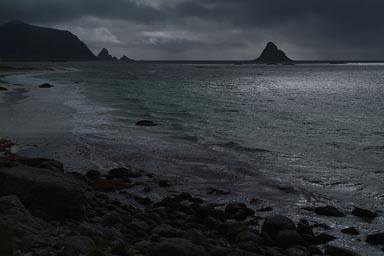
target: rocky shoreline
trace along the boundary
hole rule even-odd
[[[274,215],[262,217],[257,214],[271,211],[270,206],[255,210],[243,203],[216,204],[182,191],[173,191],[172,180],[135,168],[117,168],[107,171],[105,176],[96,170],[88,171],[85,175],[78,173],[66,173],[63,164],[51,159],[21,157],[11,153],[12,142],[1,139],[0,148],[3,155],[0,159],[0,255],[39,256],[57,255],[66,256],[78,255],[97,256],[107,255],[190,256],[235,256],[239,255],[296,256],[314,255],[347,256],[361,255],[352,250],[326,245],[337,238],[326,233],[328,226],[322,223],[311,223],[304,218],[296,223],[284,216]],[[319,215],[335,218],[335,222],[346,214],[331,206],[306,209]],[[367,209],[355,208],[350,214],[366,219],[376,218],[378,214]],[[366,243],[379,246],[384,244],[384,233],[368,234]],[[352,227],[342,230],[343,234],[357,235],[359,231]],[[218,195],[225,192],[213,189],[209,193]],[[163,193],[157,193],[161,187]]]

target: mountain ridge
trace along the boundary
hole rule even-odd
[[[87,45],[83,42],[75,35],[69,31],[67,31],[31,25],[20,21],[12,21],[0,25],[0,60],[5,61],[86,61],[95,60],[96,58]]]

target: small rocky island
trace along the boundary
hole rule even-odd
[[[118,60],[126,62],[133,62],[136,61],[132,59],[127,57],[128,56],[124,55]]]
[[[97,59],[101,61],[112,61],[117,60],[116,57],[113,57],[106,48],[103,48],[97,56]]]
[[[273,42],[269,42],[266,46],[259,58],[256,59],[255,62],[262,63],[290,63],[293,61],[289,58],[288,58],[286,54],[276,46]]]

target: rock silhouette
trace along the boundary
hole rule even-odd
[[[120,58],[120,62],[121,61],[133,62],[134,60],[129,58],[125,55],[124,55]]]
[[[75,35],[68,31],[54,29],[35,26],[18,21],[14,21],[0,25],[0,61],[87,61],[96,59],[94,55],[85,44]]]
[[[278,49],[278,48],[273,42],[269,42],[265,48],[260,56],[260,57],[255,60],[256,62],[265,63],[284,63],[291,62],[293,61],[289,58],[287,56],[282,50]]]
[[[105,61],[111,61],[116,60],[116,58],[109,54],[108,50],[105,48],[103,48],[97,56],[98,60]]]

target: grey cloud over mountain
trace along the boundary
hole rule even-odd
[[[384,59],[384,25],[382,13],[384,1],[376,0],[361,1],[357,0],[210,0],[59,0],[15,0],[9,1],[1,0],[0,5],[0,22],[17,19],[32,23],[71,30],[88,43],[94,52],[103,47],[110,48],[111,52],[117,55],[126,54],[141,59],[252,59],[258,55],[267,41],[274,41],[293,58],[300,59]]]

